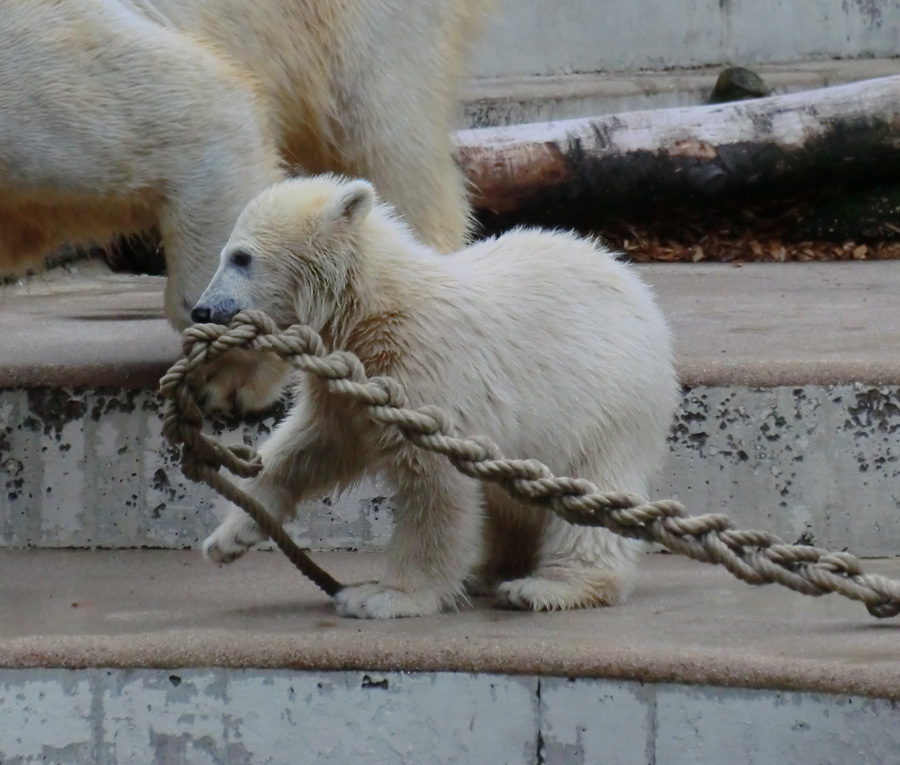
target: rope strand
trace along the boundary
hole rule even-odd
[[[296,545],[283,528],[260,503],[219,473],[221,467],[240,477],[253,477],[261,471],[262,463],[258,453],[252,447],[241,445],[225,446],[201,433],[203,415],[196,399],[203,390],[203,367],[229,349],[251,343],[260,332],[272,332],[276,327],[262,316],[256,324],[240,324],[227,334],[203,329],[215,326],[205,325],[189,328],[184,334],[184,358],[174,364],[160,382],[160,392],[168,402],[161,432],[171,443],[183,446],[181,460],[183,474],[192,481],[204,483],[249,514],[262,530],[301,572],[332,598],[343,586],[310,558],[308,554]]]
[[[247,311],[238,314],[229,326],[195,325],[184,332],[184,357],[163,377],[159,389],[168,402],[162,433],[174,444],[183,444],[182,466],[187,478],[206,483],[245,510],[304,574],[332,597],[342,586],[316,565],[287,536],[283,529],[261,505],[218,474],[220,466],[241,477],[256,475],[262,468],[258,453],[246,446],[225,447],[200,433],[202,414],[196,400],[202,388],[204,366],[232,348],[241,347],[274,353],[300,369],[323,379],[331,392],[365,404],[371,419],[398,430],[406,439],[422,449],[445,455],[458,471],[473,478],[498,484],[516,499],[550,510],[571,524],[604,527],[621,536],[658,543],[671,551],[702,562],[722,565],[736,577],[752,585],[776,583],[806,595],[819,596],[832,592],[863,602],[872,615],[882,619],[900,614],[900,582],[863,572],[859,560],[848,553],[788,544],[772,533],[736,529],[730,519],[718,513],[691,517],[684,506],[675,500],[649,501],[636,493],[602,492],[589,480],[554,476],[547,466],[536,460],[506,459],[492,441],[484,437],[458,438],[448,416],[437,407],[406,408],[404,390],[392,378],[368,378],[359,359],[346,352],[327,353],[320,337],[310,327],[295,325],[281,333],[263,312]]]

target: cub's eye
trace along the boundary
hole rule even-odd
[[[238,250],[231,254],[230,260],[231,264],[240,268],[246,268],[250,265],[252,258],[250,254],[244,251]]]

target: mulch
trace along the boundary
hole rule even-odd
[[[691,207],[658,209],[650,213],[643,213],[635,220],[615,219],[603,222],[594,230],[610,247],[625,253],[629,259],[638,262],[777,262],[900,260],[900,224],[893,209],[888,215],[879,209],[877,220],[864,217],[835,219],[830,216],[834,205],[834,192],[819,192],[788,199],[748,202],[732,202],[709,208]]]

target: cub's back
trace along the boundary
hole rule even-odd
[[[408,371],[419,388],[416,403],[433,403],[450,408],[464,433],[489,433],[506,452],[545,458],[554,470],[572,470],[574,454],[605,453],[605,463],[655,464],[675,401],[676,386],[668,328],[649,290],[635,273],[604,248],[574,235],[521,229],[436,260],[443,279],[436,287],[436,299],[426,300],[413,330],[416,336],[407,346],[415,350]],[[420,385],[426,378],[431,384],[423,391]]]
[[[624,333],[636,318],[639,324],[649,322],[664,327],[665,323],[649,289],[629,266],[618,261],[613,253],[597,242],[566,232],[557,232],[534,229],[517,229],[494,239],[484,241],[442,260],[450,278],[449,282],[470,296],[462,302],[474,301],[480,311],[486,311],[504,323],[513,320],[535,328],[566,327],[578,332],[579,328],[594,336],[614,324]],[[667,343],[667,331],[662,333]]]

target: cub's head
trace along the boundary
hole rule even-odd
[[[263,309],[281,327],[300,321],[319,331],[340,305],[363,233],[361,229],[375,202],[375,193],[370,184],[361,180],[344,181],[332,175],[282,181],[262,192],[245,206],[220,257],[219,267],[191,314],[193,322],[228,323],[240,310]]]

